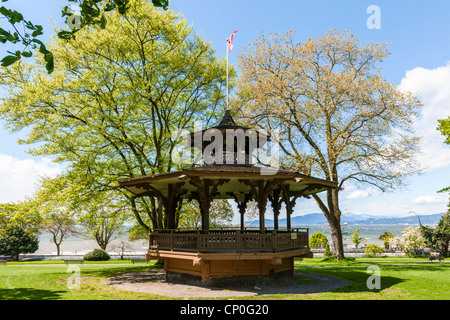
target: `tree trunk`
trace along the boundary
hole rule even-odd
[[[327,190],[327,200],[328,208],[316,193],[313,196],[327,219],[330,227],[332,244],[332,251],[334,256],[339,260],[344,260],[344,253],[342,233],[340,222],[341,213],[339,207],[338,198],[338,194],[339,190],[335,189]]]
[[[342,233],[340,223],[340,218],[338,219],[333,216],[332,219],[328,219],[328,217],[327,217],[330,227],[332,243],[332,250],[335,257],[339,260],[345,259],[344,258],[344,253],[343,244]]]

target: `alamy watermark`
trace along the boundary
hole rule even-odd
[[[67,268],[67,274],[71,274],[66,281],[67,288],[70,290],[79,290],[81,286],[81,273],[80,268],[81,267],[72,265]]]
[[[368,14],[372,14],[367,18],[366,22],[366,25],[368,29],[381,29],[381,10],[379,6],[375,5],[370,5],[369,7],[368,5],[366,12]]]
[[[380,268],[376,265],[370,265],[367,269],[367,273],[371,274],[368,278],[366,282],[366,285],[369,290],[376,290],[374,289],[380,290],[381,288],[381,272]]]

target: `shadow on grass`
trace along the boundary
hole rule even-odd
[[[84,276],[95,276],[99,277],[108,278],[116,276],[123,273],[128,273],[148,271],[153,270],[162,269],[160,265],[146,265],[148,266],[119,267],[107,268],[88,270],[84,269],[82,272]]]
[[[0,289],[0,299],[3,300],[55,300],[60,299],[64,291],[45,290],[28,288],[14,288],[12,289]]]
[[[347,293],[377,293],[383,290],[385,290],[398,284],[405,281],[404,279],[381,274],[378,284],[380,284],[379,288],[368,288],[372,284],[376,284],[377,282],[371,278],[374,274],[363,271],[360,268],[348,267],[325,268],[320,268],[296,269],[296,271],[305,271],[309,273],[316,273],[334,277],[351,282],[348,286],[342,287],[332,291],[334,292]]]

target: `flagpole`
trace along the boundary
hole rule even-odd
[[[229,110],[229,104],[228,97],[229,93],[228,74],[228,67],[229,61],[228,63],[229,49],[229,39],[227,39],[227,51],[226,58],[227,62],[226,79],[226,110]]]

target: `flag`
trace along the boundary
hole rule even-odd
[[[227,39],[228,45],[228,53],[230,52],[233,46],[233,38],[234,34],[238,32],[238,30],[237,30],[233,32],[228,40]]]

